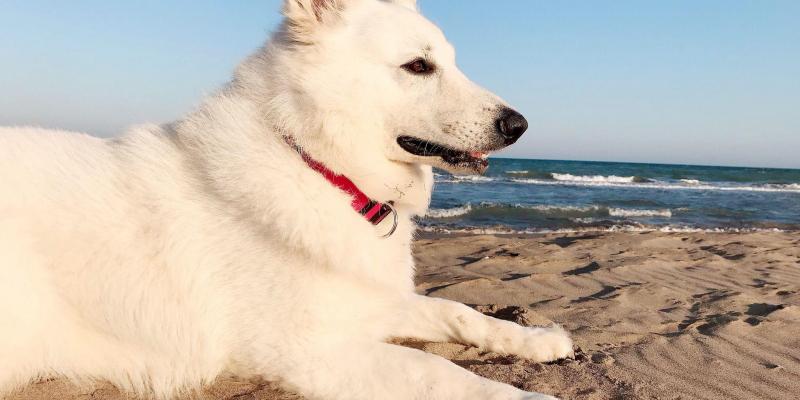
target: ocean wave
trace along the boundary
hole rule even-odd
[[[608,227],[589,227],[558,229],[516,229],[504,227],[461,227],[457,228],[438,226],[422,226],[418,228],[422,231],[430,233],[441,234],[506,235],[525,235],[558,234],[605,233],[646,233],[650,232],[673,233],[785,233],[794,231],[775,228],[698,228],[686,226],[663,226],[659,227],[635,225],[615,225]]]
[[[575,223],[583,225],[592,225],[600,223],[601,221],[600,219],[591,217],[583,217],[579,218],[571,218],[570,220]]]
[[[800,183],[796,183],[792,184],[785,184],[771,185],[785,190],[794,191],[800,191]]]
[[[440,175],[436,174],[435,179],[437,183],[481,183],[492,182],[496,180],[495,178],[485,176],[477,175]]]
[[[577,206],[555,205],[529,205],[525,206],[521,205],[515,205],[514,208],[522,208],[546,212],[588,212],[599,211],[604,207],[594,205],[590,206]]]
[[[479,210],[488,211],[495,211],[501,214],[504,210],[511,211],[524,209],[549,214],[574,213],[592,213],[603,209],[599,206],[572,206],[542,205],[500,204],[485,202],[475,207],[470,204],[449,208],[439,209],[435,208],[429,209],[426,214],[426,218],[439,219],[454,218],[464,216]]]
[[[500,204],[488,202],[484,202],[475,207],[471,204],[464,205],[451,208],[441,209],[431,209],[427,212],[426,216],[430,218],[450,218],[467,215],[472,212],[483,211],[496,211],[501,212],[504,210],[510,211],[529,210],[542,213],[551,214],[574,213],[597,213],[607,209],[604,207],[595,205],[585,206],[555,205],[533,205],[511,204]]]
[[[544,171],[530,170],[510,170],[504,172],[504,174],[512,177],[521,178],[528,178],[548,180],[556,180],[552,173]]]
[[[531,179],[515,178],[510,180],[516,183],[538,185],[555,185],[572,186],[595,187],[607,187],[666,190],[697,190],[716,191],[739,192],[796,193],[800,193],[800,184],[786,184],[774,185],[776,184],[753,186],[719,186],[701,182],[697,185],[681,184],[659,181],[652,181],[639,183],[631,181],[632,182],[605,180],[594,180],[572,181],[560,180],[554,181],[538,179]]]
[[[598,175],[592,176],[578,176],[570,174],[552,173],[553,179],[557,181],[576,182],[605,183],[614,183],[618,184],[633,183],[642,183],[651,182],[648,179],[636,176],[622,177],[624,176],[613,176],[615,175],[607,176]]]
[[[490,182],[496,180],[493,178],[484,176],[476,175],[457,175],[459,176],[454,176],[455,180],[461,181],[472,182]]]
[[[522,170],[511,170],[504,172],[508,177],[496,177],[473,175],[451,175],[435,174],[436,183],[465,183],[478,184],[498,182],[506,182],[523,184],[542,185],[625,188],[671,190],[726,191],[731,192],[800,193],[800,183],[738,184],[727,182],[705,182],[697,179],[659,180],[637,176],[597,175],[576,175],[565,173],[547,173],[538,171]]]
[[[610,217],[623,218],[652,218],[656,217],[667,218],[672,218],[674,212],[669,209],[637,209],[615,208],[597,205],[578,206],[568,205],[543,205],[499,204],[485,202],[475,207],[471,204],[448,208],[432,208],[426,214],[426,218],[441,219],[463,217],[473,213],[479,213],[483,215],[489,214],[496,218],[512,216],[520,216],[519,211],[530,211],[534,213],[543,214],[548,218],[560,218],[587,221]],[[684,212],[689,209],[679,209]]]
[[[426,212],[426,217],[436,219],[453,218],[465,215],[472,211],[471,203],[463,206],[453,208],[445,209],[429,209],[427,213]]]
[[[671,210],[667,209],[663,210],[646,210],[632,209],[611,208],[609,211],[609,215],[613,217],[625,217],[629,218],[642,217],[657,217],[672,218],[673,214]]]

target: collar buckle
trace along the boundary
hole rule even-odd
[[[381,203],[371,199],[358,188],[351,180],[344,176],[335,173],[319,162],[314,160],[296,143],[292,137],[284,135],[284,141],[297,152],[310,168],[321,174],[329,183],[348,194],[352,197],[351,205],[354,210],[374,226],[379,226],[388,216],[392,215],[392,227],[382,238],[390,238],[396,232],[399,222],[399,218],[393,202]]]
[[[392,217],[392,226],[390,230],[384,235],[380,237],[384,239],[388,239],[392,237],[397,230],[399,221],[398,213],[391,202],[386,204],[386,205],[390,210]],[[377,226],[381,226],[380,222]]]

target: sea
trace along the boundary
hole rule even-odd
[[[509,159],[492,159],[489,170],[482,176],[456,176],[440,171],[435,172],[436,184],[430,212],[419,221],[423,230],[444,233],[535,233],[577,231],[708,231],[731,232],[762,231],[800,231],[800,170],[627,163]]]

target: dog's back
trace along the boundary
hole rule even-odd
[[[186,313],[189,308],[171,307],[179,297],[165,267],[165,253],[158,248],[172,244],[163,234],[169,223],[155,224],[168,210],[147,207],[156,196],[162,206],[181,189],[174,185],[158,184],[173,177],[181,170],[165,164],[175,163],[176,156],[166,137],[146,128],[112,141],[75,133],[27,128],[0,128],[0,187],[5,195],[0,196],[0,391],[24,382],[44,371],[72,374],[76,377],[105,376],[132,389],[161,391],[158,385],[173,388],[183,385],[176,380],[200,380],[206,376],[187,377],[181,366],[162,362],[148,352],[146,341],[155,338],[174,351],[185,351],[166,337],[171,332],[179,334],[192,323]],[[163,316],[158,320],[138,320],[137,313]],[[163,382],[145,382],[153,376],[160,376]]]
[[[0,385],[9,384],[27,377],[28,372],[41,370],[47,363],[48,354],[57,343],[47,339],[46,330],[57,330],[64,333],[63,339],[68,341],[70,318],[58,309],[59,298],[52,288],[56,260],[47,258],[47,254],[76,254],[72,252],[39,251],[42,247],[50,249],[59,246],[70,246],[89,238],[77,238],[75,228],[88,217],[97,216],[98,204],[89,200],[106,190],[97,181],[103,175],[109,173],[108,168],[98,168],[89,173],[93,165],[107,164],[109,155],[103,140],[72,133],[29,128],[0,128],[0,186],[4,194],[0,199],[0,338],[0,373],[7,374],[13,372],[14,376],[0,376]]]
[[[9,207],[19,207],[23,204],[26,211],[39,206],[47,206],[50,201],[70,201],[60,196],[74,196],[81,188],[89,190],[88,185],[94,184],[86,179],[97,180],[99,170],[108,173],[109,154],[106,142],[101,139],[77,133],[33,128],[0,128],[0,184],[10,194],[0,199],[1,215],[9,213]]]

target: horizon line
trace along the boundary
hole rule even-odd
[[[590,160],[573,160],[553,158],[524,158],[512,156],[493,156],[489,159],[529,160],[534,161],[574,162],[596,163],[605,164],[623,164],[646,165],[674,166],[689,167],[725,168],[761,169],[772,170],[781,170],[800,171],[800,167],[769,167],[757,166],[735,165],[724,165],[702,164],[680,163],[652,162],[630,161],[612,161]]]

